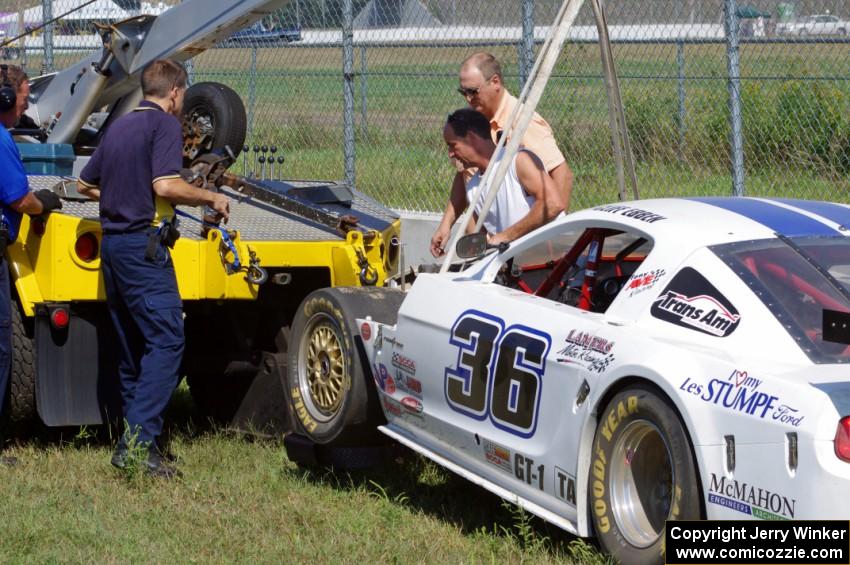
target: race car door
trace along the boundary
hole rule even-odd
[[[418,279],[400,312],[396,336],[421,383],[421,402],[417,416],[400,418],[398,424],[416,434],[417,440],[444,456],[532,499],[555,497],[569,504],[569,483],[573,480],[582,412],[575,409],[575,400],[588,372],[588,362],[606,363],[604,314],[577,307],[581,301],[585,267],[595,263],[603,241],[594,242],[585,228],[570,231],[556,225],[503,254],[501,271],[494,280],[460,280],[446,276],[432,275]],[[569,251],[573,256],[568,269],[556,277],[557,284],[543,297],[526,292],[551,277],[556,265]],[[584,363],[569,363],[570,338],[584,347],[594,344],[600,355]]]

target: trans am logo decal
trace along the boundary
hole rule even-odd
[[[651,312],[652,316],[676,325],[718,337],[726,337],[735,331],[740,321],[740,314],[728,300],[709,282],[693,268],[687,267],[679,272],[652,305]]]

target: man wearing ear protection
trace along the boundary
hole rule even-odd
[[[19,150],[7,129],[15,126],[28,106],[29,86],[26,75],[20,67],[2,64],[0,68],[0,121],[4,127],[0,129],[0,174],[0,211],[2,215],[0,222],[0,248],[4,253],[0,254],[0,406],[2,406],[8,386],[8,381],[12,352],[11,329],[12,305],[10,297],[9,272],[5,257],[5,248],[16,240],[22,214],[39,215],[62,207],[62,202],[54,192],[47,188],[31,193]],[[16,464],[14,458],[0,456],[0,466]]]

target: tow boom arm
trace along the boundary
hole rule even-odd
[[[47,143],[73,143],[82,127],[93,111],[108,106],[112,119],[131,110],[140,99],[139,76],[144,67],[153,60],[166,57],[183,62],[207,50],[236,31],[256,22],[286,4],[289,0],[186,0],[158,16],[137,16],[112,25],[97,26],[104,44],[101,51],[62,71],[35,78],[31,83],[31,103],[27,114],[40,125],[48,128]]]

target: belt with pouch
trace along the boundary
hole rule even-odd
[[[151,229],[145,253],[145,258],[151,261],[155,259],[158,246],[165,246],[172,249],[180,236],[175,217],[173,221],[163,220],[157,228],[149,228]]]

